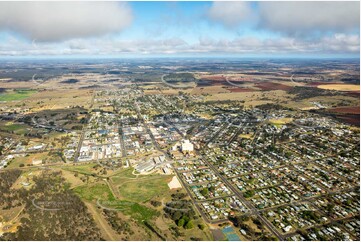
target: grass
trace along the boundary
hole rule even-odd
[[[69,166],[63,167],[63,169],[68,171],[77,172],[82,174],[91,175],[97,173],[94,171],[97,171],[93,168],[96,164],[94,163],[90,163],[92,164],[79,165],[73,166]]]
[[[159,216],[159,212],[153,209],[147,207],[138,203],[121,200],[122,201],[118,201],[118,204],[113,208],[115,208],[122,212],[126,215],[129,215],[140,222],[144,220],[149,220],[155,216]]]
[[[135,170],[132,168],[128,168],[123,170],[113,175],[111,178],[114,183],[119,184],[123,182],[130,180],[128,179],[133,179],[137,177],[131,173]]]
[[[318,88],[323,89],[329,90],[346,91],[360,91],[360,85],[348,84],[328,84],[324,85],[321,85],[317,86]]]
[[[48,152],[43,152],[39,153],[29,154],[23,157],[22,156],[16,157],[9,163],[8,168],[19,168],[22,163],[24,166],[31,165],[34,159],[36,160],[40,159],[43,160],[48,156]]]
[[[277,119],[270,119],[269,122],[274,125],[278,127],[279,127],[285,124],[292,122],[293,119],[291,118],[281,118]]]
[[[20,211],[22,211],[23,207],[24,206],[16,206],[18,207],[13,207],[9,209],[1,209],[1,214],[0,219],[2,216],[3,221],[8,222],[14,219],[19,215]]]
[[[158,195],[161,195],[169,191],[168,183],[172,178],[171,176],[157,175],[148,175],[144,176],[140,174],[138,178],[132,174],[133,170],[132,168],[122,170],[122,171],[111,177],[112,182],[118,187],[120,195],[125,199],[134,202],[145,202]]]
[[[159,212],[153,209],[147,207],[138,203],[124,200],[117,200],[113,195],[110,189],[107,184],[101,182],[101,183],[88,184],[74,188],[73,191],[81,197],[79,198],[89,201],[94,202],[98,200],[102,206],[109,208],[115,209],[121,212],[126,215],[129,215],[140,222],[143,220],[148,220],[155,216],[159,215]]]
[[[7,92],[3,94],[0,94],[0,101],[12,101],[21,100],[25,99],[29,97],[33,94],[37,92],[36,90],[14,90],[16,91]]]
[[[81,186],[74,188],[74,192],[78,194],[81,198],[86,200],[89,201],[94,201],[98,199],[110,201],[114,201],[116,200],[107,184],[101,183],[96,183],[92,184],[89,184]]]
[[[27,125],[20,124],[16,124],[12,122],[11,122],[4,123],[3,122],[0,126],[0,130],[3,131],[8,132],[12,132],[16,134],[25,134],[27,131]]]
[[[171,179],[170,176],[154,175],[155,176],[144,177],[119,184],[119,192],[121,196],[128,200],[136,202],[145,202],[156,196],[164,194],[169,191],[168,183]]]
[[[253,134],[240,134],[239,137],[242,138],[247,139],[251,139]]]

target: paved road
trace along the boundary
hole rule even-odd
[[[124,133],[122,131],[122,127],[119,127],[118,125],[118,133],[120,137],[120,141],[122,152],[122,157],[126,157],[127,155],[124,141],[125,137]]]
[[[87,124],[83,124],[83,126],[80,138],[77,149],[74,155],[74,161],[77,162],[79,157],[80,151],[84,138],[84,136],[86,129]],[[87,116],[87,120],[89,121],[91,116],[91,110],[94,104],[94,100],[96,95],[96,91],[94,91],[89,108],[89,111]]]

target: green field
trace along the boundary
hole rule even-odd
[[[118,186],[119,192],[122,197],[127,200],[135,202],[144,202],[148,201],[154,197],[160,195],[166,194],[169,190],[168,183],[171,179],[171,176],[155,175],[150,175],[148,176],[140,177],[136,179],[121,179],[121,177],[115,178],[117,177],[112,177],[112,181]]]
[[[74,192],[78,194],[81,198],[90,201],[95,201],[99,199],[101,200],[114,201],[116,200],[107,184],[101,183],[95,183],[93,184],[89,184],[81,186],[74,188]]]
[[[91,163],[91,164],[78,165],[74,166],[69,166],[63,167],[63,169],[68,171],[81,173],[82,174],[91,175],[96,173],[96,171],[93,167],[97,165],[95,163]]]
[[[148,220],[155,216],[159,215],[159,212],[155,210],[134,202],[131,202],[123,200],[117,200],[110,203],[107,203],[107,201],[101,202],[99,203],[103,206],[108,208],[115,209],[121,212],[126,215],[129,215],[140,222],[144,220]]]
[[[14,90],[16,91],[5,92],[7,93],[0,94],[0,101],[11,101],[22,100],[27,98],[38,91],[34,90]]]
[[[27,129],[29,126],[22,124],[17,124],[10,122],[6,123],[0,123],[0,130],[3,131],[8,132],[12,132],[16,134],[25,134],[27,131]]]
[[[127,169],[121,170],[112,176],[111,175],[111,180],[116,184],[120,184],[122,183],[136,178],[136,176],[132,174],[132,173],[134,169],[133,168],[129,168]]]
[[[108,208],[115,209],[125,214],[125,215],[129,215],[133,218],[139,221],[146,220],[150,219],[158,214],[157,210],[152,209],[140,204],[123,200],[117,200],[113,195],[110,189],[107,184],[103,183],[95,183],[93,184],[89,184],[77,187],[72,190],[82,198],[82,199],[93,202],[96,202],[102,205],[103,207]]]

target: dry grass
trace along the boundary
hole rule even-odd
[[[344,91],[360,91],[360,87],[359,85],[347,84],[329,84],[325,85],[319,85],[318,88],[323,89],[329,90]]]
[[[218,86],[213,86],[197,87],[193,89],[193,90],[189,93],[194,95],[209,94],[216,94],[223,93],[227,93],[231,92],[229,91],[222,86],[216,85]]]
[[[66,90],[68,91],[60,90],[48,90],[46,91],[42,91],[35,94],[31,96],[28,100],[28,107],[31,107],[33,112],[50,109],[60,109],[67,108],[70,106],[76,106],[74,105],[88,107],[90,103],[92,96],[91,92],[88,90]]]
[[[292,122],[293,119],[291,118],[280,118],[278,119],[271,119],[268,121],[272,124],[277,125],[282,125]]]
[[[254,134],[240,134],[238,137],[246,139],[251,139],[253,135]]]

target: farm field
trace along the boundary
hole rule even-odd
[[[23,100],[38,92],[35,90],[29,90],[23,89],[25,90],[17,90],[9,91],[4,93],[0,93],[0,101],[18,101]]]
[[[360,91],[360,87],[359,85],[347,84],[329,84],[325,85],[318,85],[317,87],[321,89],[331,90],[342,91]]]

